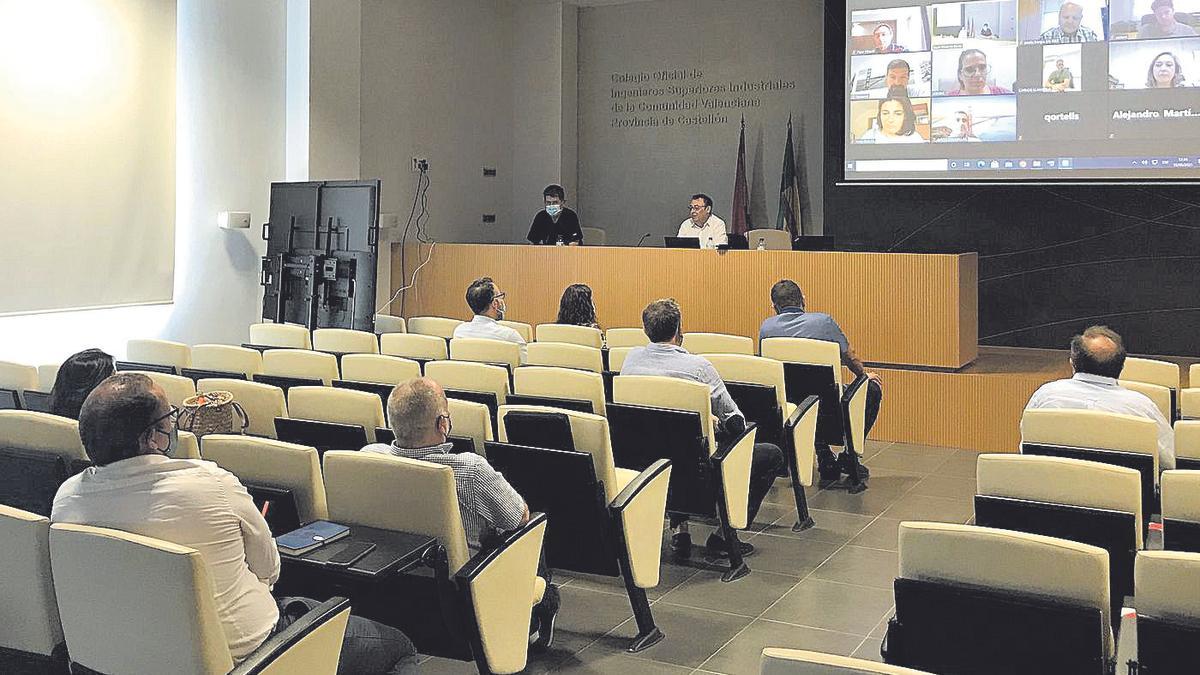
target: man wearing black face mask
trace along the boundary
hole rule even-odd
[[[558,243],[574,246],[582,244],[583,236],[576,212],[566,206],[565,189],[559,185],[550,185],[544,189],[544,209],[539,211],[534,218],[527,239],[534,244],[554,245]]]
[[[175,421],[179,410],[169,405],[161,388],[143,374],[125,372],[108,377],[91,392],[80,409],[79,431],[85,450],[95,466],[67,480],[58,491],[52,507],[51,521],[111,528],[166,541],[198,550],[210,575],[217,613],[234,662],[243,660],[271,636],[318,603],[302,598],[274,599],[269,590],[281,575],[279,554],[267,524],[248,493],[235,476],[210,462],[169,458],[178,438]],[[339,665],[339,673],[416,673],[415,649],[403,632],[351,615],[346,632]]]

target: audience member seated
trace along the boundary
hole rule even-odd
[[[1154,420],[1158,425],[1159,471],[1175,468],[1174,441],[1172,427],[1157,406],[1146,395],[1123,388],[1117,381],[1125,363],[1126,353],[1121,336],[1105,326],[1092,326],[1073,338],[1070,345],[1070,360],[1074,373],[1073,377],[1043,384],[1033,395],[1027,404],[1026,410],[1043,408],[1086,409],[1140,416]]]
[[[456,327],[453,333],[453,338],[480,338],[507,341],[520,345],[520,359],[522,366],[527,360],[526,340],[515,330],[497,322],[503,320],[506,312],[505,293],[499,290],[491,277],[483,277],[472,282],[466,293],[467,302],[475,316],[472,321],[463,323]]]
[[[214,586],[214,599],[231,654],[237,662],[319,603],[305,598],[272,598],[269,588],[280,576],[280,558],[267,524],[243,485],[231,474],[211,462],[168,458],[178,440],[177,409],[169,406],[163,391],[148,376],[137,373],[119,373],[101,382],[84,401],[79,415],[80,434],[85,450],[95,466],[67,480],[54,499],[51,521],[111,528],[167,541],[198,550],[205,562]],[[396,629],[352,616],[346,630],[338,673],[417,673],[415,649],[406,636]]]
[[[362,451],[393,455],[445,465],[453,470],[460,512],[469,547],[474,553],[487,548],[502,534],[525,525],[530,519],[529,509],[521,495],[479,454],[469,452],[456,454],[449,439],[452,427],[447,398],[441,386],[429,378],[416,378],[397,385],[388,397],[388,416],[396,438],[391,445],[378,443],[365,446]],[[559,600],[558,588],[548,583],[543,599],[534,609],[532,630],[537,629],[538,637],[534,647],[545,649],[551,645]]]
[[[559,324],[574,325],[600,329],[592,296],[592,290],[587,284],[572,284],[565,289],[561,297],[559,309],[555,323]]]
[[[76,353],[65,360],[59,369],[51,393],[49,410],[51,414],[78,420],[82,403],[97,385],[115,373],[115,364],[112,356],[98,349],[93,348]]]
[[[842,362],[854,375],[868,377],[865,411],[865,424],[864,437],[870,432],[878,416],[882,398],[881,378],[878,373],[866,371],[861,360],[851,347],[847,337],[830,314],[805,311],[805,299],[801,289],[794,281],[786,279],[778,282],[771,288],[771,301],[777,316],[768,317],[760,326],[760,339],[778,337],[803,338],[834,342],[840,346]],[[851,465],[849,458],[845,453],[836,458],[828,445],[818,445],[816,449],[819,475],[823,481],[838,480],[841,473],[848,473]],[[870,471],[859,463],[860,478],[867,478]]]
[[[718,438],[740,433],[745,427],[745,418],[733,400],[713,365],[705,358],[691,354],[682,347],[682,320],[680,308],[674,299],[661,299],[650,303],[644,310],[642,316],[644,329],[651,342],[648,346],[634,348],[624,360],[620,374],[676,377],[702,383],[710,387],[713,413],[719,421]],[[748,511],[749,522],[753,522],[761,504],[776,477],[785,475],[783,455],[776,445],[757,442],[754,446],[750,480]],[[685,557],[690,554],[691,544],[687,516],[673,513],[669,516],[672,533],[671,545],[676,554]],[[728,555],[728,543],[714,532],[705,544],[714,553]],[[743,556],[751,554],[755,548],[747,542],[740,542]]]

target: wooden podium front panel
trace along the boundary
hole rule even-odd
[[[651,300],[673,296],[682,307],[684,332],[717,332],[756,337],[762,320],[773,313],[769,295],[770,287],[781,278],[794,279],[804,291],[808,310],[832,313],[862,360],[895,365],[958,369],[977,357],[977,254],[944,255],[778,251],[727,251],[610,247],[546,247],[502,245],[438,244],[406,296],[403,313],[407,317],[433,315],[468,319],[471,315],[465,301],[465,290],[473,279],[490,275],[507,295],[508,319],[535,324],[555,321],[561,292],[571,283],[585,283],[592,287],[599,320],[603,327],[641,327],[641,311]],[[430,253],[430,246],[409,245],[406,266],[407,277]],[[400,244],[394,244],[392,259],[392,293],[403,285]],[[391,311],[399,313],[398,298]]]

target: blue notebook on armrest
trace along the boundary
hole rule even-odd
[[[275,538],[277,545],[281,553],[296,556],[302,555],[326,544],[348,536],[351,529],[347,526],[327,521],[316,521],[298,529]]]

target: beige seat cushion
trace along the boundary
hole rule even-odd
[[[351,381],[396,384],[421,376],[420,363],[410,359],[393,356],[370,354],[345,354],[341,360],[341,379]]]
[[[1174,520],[1200,523],[1200,471],[1190,470],[1169,470],[1163,472],[1160,482],[1161,486],[1161,507],[1163,520]]]
[[[684,349],[694,354],[733,354],[754,355],[754,342],[751,338],[744,336],[713,333],[685,333],[682,345]]]
[[[378,339],[374,333],[364,331],[334,328],[315,329],[312,336],[314,350],[330,352],[345,353],[376,354],[380,351]]]
[[[37,390],[48,393],[52,391],[54,385],[60,368],[60,364],[44,364],[37,366],[38,376],[38,383]]]
[[[1137,547],[1142,548],[1143,517],[1140,474],[1137,470],[1098,462],[1047,456],[1012,454],[985,454],[979,456],[977,463],[977,494],[1131,513],[1135,516],[1134,529]]]
[[[840,388],[843,384],[840,346],[834,342],[802,338],[766,338],[761,341],[760,348],[761,356],[778,360],[782,362],[800,363],[830,366],[834,372],[835,380]]]
[[[1181,371],[1178,364],[1161,360],[1133,357],[1127,357],[1119,379],[1137,381],[1156,385],[1172,389],[1180,388]]]
[[[383,354],[423,360],[443,360],[448,358],[448,347],[445,339],[440,337],[413,333],[388,333],[380,336],[381,350]]]
[[[494,440],[491,414],[487,406],[481,403],[450,398],[448,398],[448,409],[452,422],[452,435],[472,439],[476,453],[485,456],[485,442]]]
[[[63,457],[68,462],[88,459],[83,447],[79,434],[77,421],[67,418],[38,412],[15,410],[0,410],[0,443],[18,449],[45,452]]]
[[[505,320],[498,320],[498,324],[515,330],[522,338],[527,343],[533,342],[534,333],[533,326],[527,323]]]
[[[374,393],[320,386],[298,386],[290,388],[287,395],[290,417],[295,418],[362,426],[369,441],[375,442],[375,428],[387,426],[380,397]]]
[[[1176,458],[1200,460],[1200,420],[1179,420],[1174,425],[1174,437]]]
[[[247,433],[257,436],[276,438],[274,421],[276,417],[287,417],[288,413],[285,396],[281,388],[268,384],[225,378],[203,378],[196,383],[199,392],[228,391],[234,395],[234,400],[243,407],[249,422]]]
[[[455,338],[450,341],[450,359],[458,361],[467,361],[508,365],[509,370],[517,368],[521,365],[521,346],[515,343],[505,341],[482,338]]]
[[[407,326],[404,318],[391,315],[381,314],[376,314],[374,318],[375,330],[376,334],[403,333],[407,333]]]
[[[1141,393],[1151,400],[1168,421],[1174,419],[1174,413],[1172,407],[1172,401],[1171,390],[1159,385],[1131,380],[1118,380],[1119,383],[1123,388]]]
[[[600,349],[603,345],[603,334],[599,329],[588,326],[582,326],[552,323],[553,324],[538,324],[536,331],[537,342],[549,342],[573,344]]]
[[[603,359],[600,349],[591,347],[574,344],[551,342],[535,342],[527,346],[528,354],[527,364],[531,366],[547,366],[577,369],[600,373],[603,369]]]
[[[187,377],[149,371],[135,371],[147,376],[162,389],[170,405],[182,408],[185,400],[196,395],[195,381]]]
[[[613,402],[695,412],[700,416],[702,429],[708,441],[710,456],[717,451],[715,436],[714,417],[711,410],[711,402],[709,386],[701,383],[675,378],[660,376],[638,376],[622,375],[614,378],[613,385]]]
[[[335,379],[340,379],[337,359],[334,355],[321,352],[297,349],[272,349],[263,352],[263,373],[269,375],[301,378],[320,379],[325,386],[330,386]]]
[[[463,322],[458,319],[439,317],[412,317],[407,320],[408,333],[413,333],[434,336],[445,339],[452,339],[455,328]]]
[[[190,367],[190,347],[184,343],[154,339],[133,339],[127,341],[126,352],[126,360],[141,363],[172,366],[178,369]]]
[[[39,386],[39,376],[37,367],[13,362],[0,361],[0,388],[21,391],[28,389],[37,390]]]
[[[1200,387],[1195,388],[1189,388],[1181,390],[1179,395],[1180,417],[1187,419],[1195,419],[1200,418]],[[1192,380],[1199,384],[1200,381]]]
[[[705,358],[711,362],[723,381],[753,384],[774,387],[777,401],[781,411],[788,412],[787,407],[785,380],[783,363],[774,359],[743,354],[708,354]]]
[[[1181,619],[1193,622],[1200,618],[1200,554],[1191,552],[1165,551],[1139,551],[1135,565],[1135,592],[1138,613],[1163,618]]]
[[[250,343],[255,345],[304,349],[312,349],[310,333],[306,327],[292,324],[274,323],[256,323],[249,326],[249,333]]]
[[[327,498],[317,452],[313,447],[248,436],[212,434],[202,440],[202,450],[204,457],[234,474],[240,479],[292,490],[301,522],[305,523],[328,518]]]
[[[505,420],[508,414],[515,413],[564,414],[570,423],[572,439],[576,451],[589,453],[592,457],[593,464],[597,478],[604,485],[606,501],[611,504],[621,489],[617,480],[607,419],[601,416],[564,409],[538,406],[514,405],[501,406],[498,414],[500,441],[508,442]]]
[[[621,370],[625,359],[631,351],[638,347],[610,347],[609,350],[608,370],[618,374]]]
[[[1158,430],[1154,420],[1137,416],[1089,410],[1049,409],[1025,410],[1021,420],[1022,441],[1071,447],[1103,449],[1151,455],[1154,459],[1155,475],[1158,471]]]
[[[425,369],[426,376],[435,381],[444,388],[496,394],[498,404],[504,404],[509,390],[509,379],[508,372],[505,367],[467,361],[436,361],[427,363]]]
[[[50,524],[48,518],[7,506],[0,506],[0,558],[0,647],[47,656],[64,641],[50,569],[49,532]]]
[[[604,384],[602,374],[573,369],[536,366],[529,365],[518,369],[513,374],[515,393],[524,395],[585,400],[591,402],[593,412],[602,416],[606,414]]]
[[[1006,530],[954,524],[919,522],[901,522],[899,528],[899,576],[906,579],[951,582],[979,588],[1051,598],[1097,609],[1102,613],[1102,626],[1110,627],[1109,564],[1107,552],[1100,548],[1061,539]],[[1114,647],[1110,629],[1105,632],[1106,653],[1112,655]]]
[[[247,378],[251,378],[262,371],[262,356],[260,352],[254,349],[235,346],[215,344],[204,344],[194,346],[191,353],[192,367],[201,369],[241,373],[245,374]]]
[[[645,346],[649,344],[649,338],[642,328],[610,328],[605,332],[607,347],[610,349],[621,347],[630,347]]]

